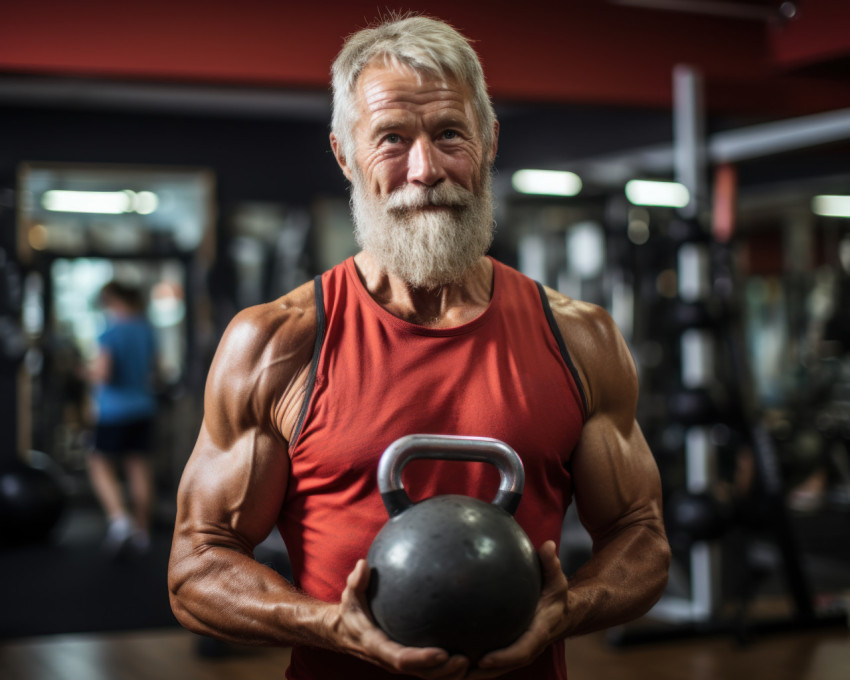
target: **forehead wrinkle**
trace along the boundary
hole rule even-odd
[[[468,125],[470,121],[465,111],[451,105],[444,105],[436,107],[431,107],[426,111],[417,111],[415,107],[403,106],[386,106],[372,110],[372,128],[383,128],[393,126],[402,126],[419,118],[431,125],[451,124],[457,126]]]
[[[372,128],[402,125],[420,116],[432,124],[451,124],[458,126],[474,127],[474,117],[471,105],[462,95],[452,96],[444,96],[439,98],[423,95],[424,102],[413,101],[406,97],[401,98],[394,97],[392,92],[385,92],[383,96],[377,96],[370,100],[364,101],[365,112],[372,117]]]
[[[414,92],[401,88],[387,87],[382,83],[378,82],[371,85],[365,84],[361,91],[361,99],[366,109],[373,112],[377,112],[389,108],[397,108],[412,109],[431,104],[437,104],[445,106],[459,105],[465,109],[465,98],[461,93],[446,87],[436,87],[426,90],[419,89]]]
[[[462,83],[454,79],[448,79],[428,73],[423,73],[402,64],[385,65],[378,63],[372,63],[364,69],[358,80],[358,95],[367,106],[385,99],[396,97],[415,104],[430,100],[455,99],[462,103],[469,97],[468,88]]]

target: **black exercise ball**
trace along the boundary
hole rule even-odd
[[[409,646],[438,647],[463,655],[475,662],[486,652],[508,646],[528,628],[540,597],[542,579],[539,558],[529,538],[513,517],[521,498],[524,481],[523,463],[512,447],[495,439],[441,435],[410,435],[393,442],[381,457],[378,472],[379,489],[390,518],[373,541],[367,556],[371,571],[367,597],[374,620],[392,639]],[[407,495],[401,483],[401,472],[406,463],[415,458],[480,461],[494,465],[500,470],[500,487],[492,503],[466,496],[450,494],[431,497],[414,504]]]
[[[0,542],[16,544],[40,541],[46,537],[59,520],[65,507],[65,496],[56,479],[47,472],[30,466],[18,460],[4,464],[0,470]]]
[[[394,640],[410,646],[434,646],[465,655],[474,661],[488,651],[507,646],[526,630],[536,608],[541,588],[539,559],[529,539],[510,514],[498,506],[465,496],[445,495],[420,502],[389,521],[377,536],[368,554],[368,561],[372,569],[368,597],[371,610],[379,626]]]

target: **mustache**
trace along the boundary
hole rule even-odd
[[[431,207],[464,208],[470,205],[474,199],[474,193],[459,186],[442,183],[431,187],[420,187],[411,184],[402,186],[391,193],[386,197],[386,209],[390,211],[401,211]]]

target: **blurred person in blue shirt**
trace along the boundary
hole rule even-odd
[[[149,526],[154,491],[151,461],[154,425],[157,406],[155,390],[156,362],[156,345],[154,332],[144,313],[143,296],[139,290],[113,280],[102,288],[98,299],[107,316],[107,327],[98,339],[98,353],[89,373],[94,387],[95,422],[94,448],[88,459],[89,479],[108,520],[107,534],[104,543],[105,550],[113,556],[124,555],[131,551],[144,552],[150,545]],[[118,469],[119,463],[123,467],[130,498],[125,500]]]

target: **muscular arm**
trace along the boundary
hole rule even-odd
[[[529,630],[510,647],[485,656],[469,678],[490,678],[530,663],[549,644],[564,637],[580,635],[629,621],[645,613],[658,599],[666,585],[670,554],[662,519],[660,478],[655,462],[635,419],[638,389],[636,371],[627,347],[609,315],[598,307],[575,301],[549,290],[551,308],[577,368],[588,399],[588,414],[580,441],[572,457],[573,485],[578,514],[593,540],[593,557],[567,582],[556,554],[554,542],[548,540],[540,549],[545,587]]]
[[[242,311],[229,326],[214,359],[207,382],[204,419],[195,448],[185,468],[178,492],[178,509],[169,570],[169,586],[173,610],[181,624],[194,631],[234,641],[271,644],[319,643],[321,618],[327,608],[295,591],[279,574],[253,560],[253,550],[273,529],[286,491],[289,469],[287,443],[277,417],[278,409],[287,410],[286,396],[295,405],[312,350],[316,324],[309,297],[302,295]]]
[[[642,615],[658,600],[666,584],[670,555],[662,518],[660,477],[652,454],[635,419],[638,394],[637,374],[628,347],[608,314],[599,307],[577,302],[550,292],[554,313],[582,378],[588,400],[588,415],[579,444],[572,457],[573,484],[578,515],[593,540],[593,557],[570,579],[564,634],[577,635],[619,624]]]
[[[169,569],[169,588],[172,608],[179,622],[192,631],[235,642],[289,646],[298,644],[315,646],[347,653],[387,669],[427,678],[461,678],[466,671],[467,661],[435,648],[408,648],[392,641],[372,623],[364,600],[370,572],[364,559],[358,562],[338,603],[324,603],[296,590],[276,572],[253,560],[253,550],[273,529],[284,501],[290,472],[287,443],[301,407],[316,331],[312,284],[272,304],[255,307],[239,314],[226,331],[210,370],[206,389],[204,423],[179,485],[177,516]]]

